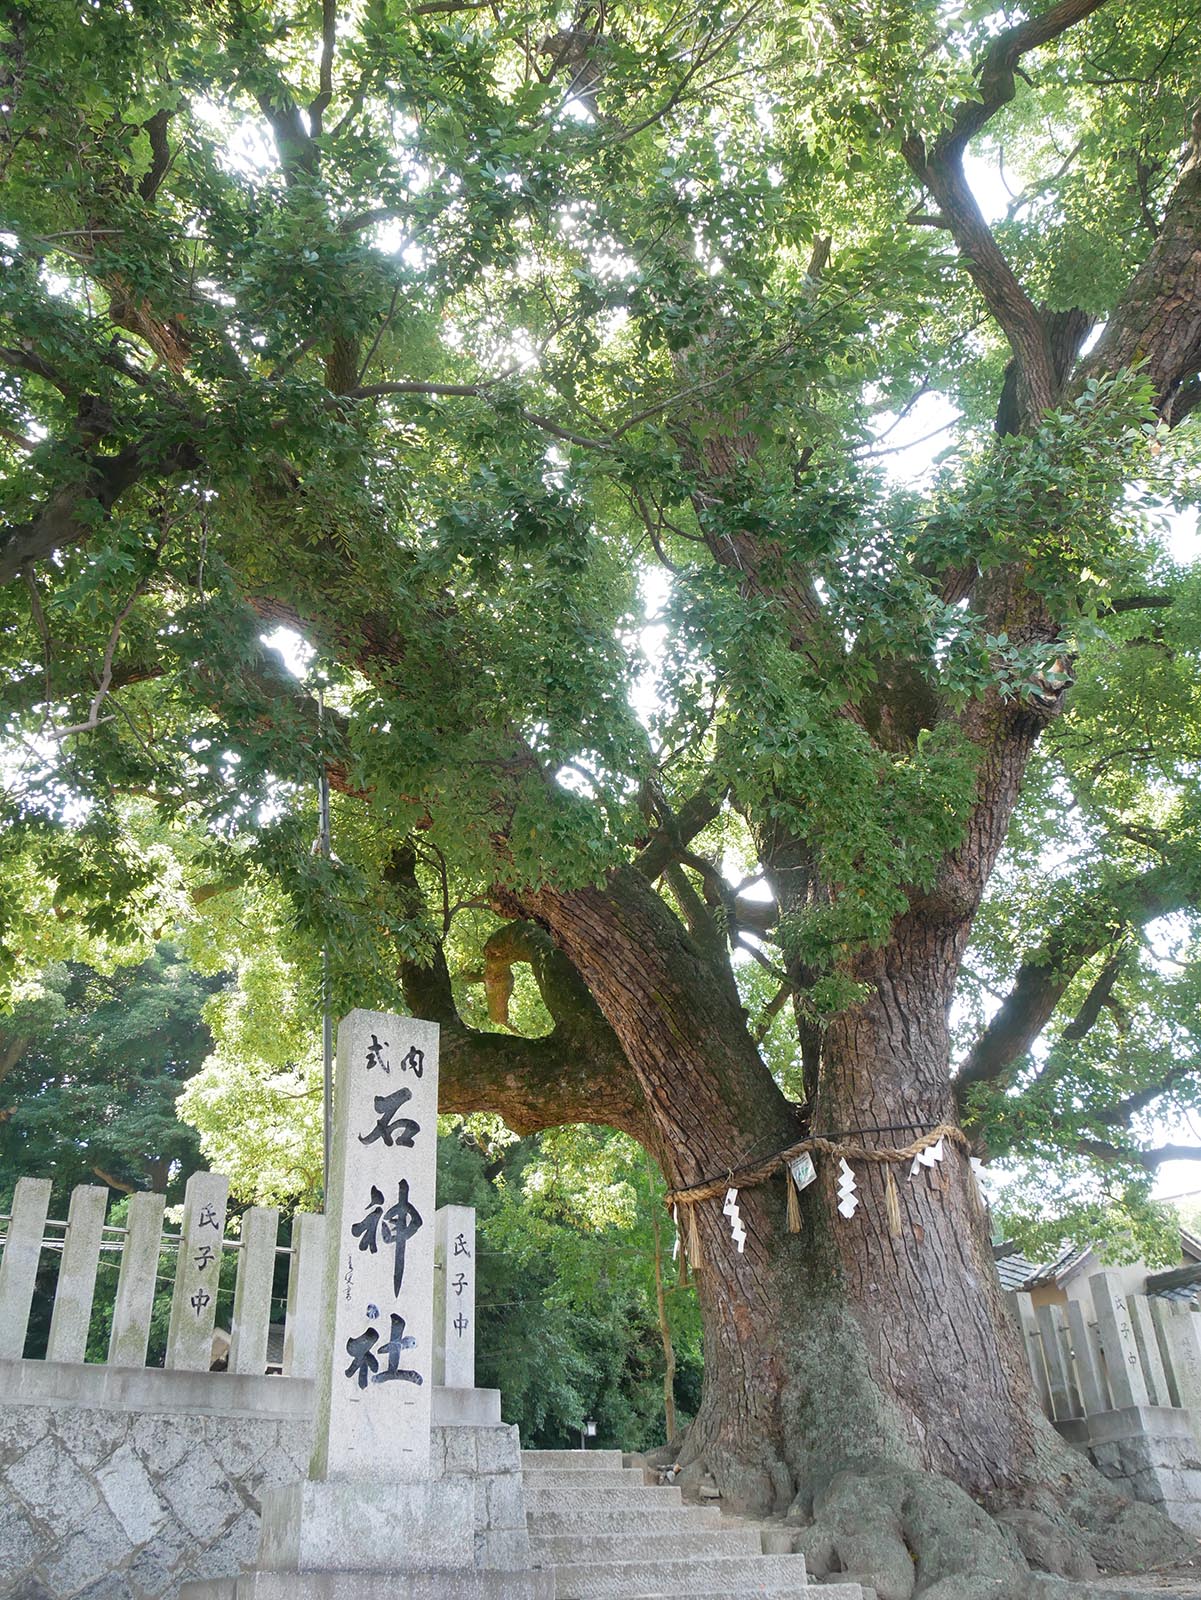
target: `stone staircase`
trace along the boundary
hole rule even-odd
[[[724,1520],[717,1507],[684,1506],[680,1488],[646,1485],[642,1470],[624,1467],[620,1450],[521,1451],[530,1544],[534,1562],[555,1572],[555,1600],[742,1600],[755,1595],[777,1600],[808,1594],[814,1600],[862,1600],[859,1585],[809,1587],[803,1555],[763,1555],[758,1529]]]

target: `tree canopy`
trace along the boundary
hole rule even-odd
[[[1194,1100],[1190,926],[1172,964],[1139,952],[1139,928],[1196,902],[1197,590],[1164,553],[1154,509],[1196,479],[1190,429],[1164,433],[1192,404],[1189,367],[1083,380],[1034,431],[993,438],[1017,326],[995,301],[1020,294],[1075,348],[1149,253],[1162,255],[1191,83],[1187,16],[1071,5],[1000,35],[992,12],[837,19],[814,7],[560,17],[552,10],[376,4],[353,8],[23,7],[5,39],[4,423],[9,971],[36,966],[50,913],[117,941],[231,882],[282,882],[309,955],[331,943],[338,1005],[387,994],[396,956],[424,963],[454,917],[482,944],[488,896],[546,878],[598,879],[677,814],[706,823],[676,881],[718,913],[719,935],[777,965],[803,964],[815,1017],[846,999],[839,953],[882,938],[907,896],[961,836],[977,761],[957,708],[991,684],[1013,701],[1054,702],[1071,677],[1070,709],[1045,741],[965,983],[964,1076],[993,1148],[1063,1148],[1106,1157]],[[797,828],[840,892],[779,920],[764,955],[762,917],[709,863],[753,876],[759,860],[739,812]],[[1017,559],[1063,623],[1052,640],[997,636],[955,576]],[[918,491],[881,473],[880,430],[928,393],[944,395],[960,416],[939,469]],[[970,241],[977,204],[946,178],[971,139],[1013,192],[982,257]],[[336,864],[311,855],[315,775],[324,760],[339,789]],[[261,634],[282,620],[311,643],[308,690],[281,671]],[[427,912],[396,865],[397,842],[412,839]],[[638,643],[649,593],[663,638],[649,661]],[[1049,1058],[1026,1054],[1055,1013]],[[916,171],[940,210],[914,204]],[[1009,999],[986,1028],[990,988]]]
[[[196,1131],[177,1116],[176,1098],[211,1050],[212,1041],[201,1011],[217,982],[201,978],[167,946],[160,946],[144,963],[106,975],[78,963],[58,965],[42,974],[42,994],[13,1008],[0,1037],[6,1069],[3,1079],[4,1113],[0,1125],[0,1185],[11,1196],[12,1183],[20,1176],[52,1177],[61,1205],[76,1184],[101,1182],[123,1193],[150,1187],[178,1200],[188,1176],[203,1165]]]
[[[282,1019],[229,1016],[265,1063],[293,1071],[327,951],[334,1008],[403,1003],[442,1024],[444,1109],[500,1113],[519,1132],[589,1120],[633,1134],[681,1191],[810,1133],[877,1136],[960,1121],[981,1152],[1056,1165],[1069,1206],[1103,1173],[1132,1215],[1196,1099],[1198,578],[1165,541],[1163,512],[1195,501],[1201,360],[1201,128],[1194,120],[1197,12],[1187,4],[838,5],[550,6],[535,0],[79,5],[30,0],[0,43],[0,383],[6,950],[15,983],[75,930],[116,950],[170,920],[199,949],[206,923],[297,1001]],[[854,1222],[837,1221],[829,1173],[802,1198],[803,1235],[780,1239],[778,1189],[747,1191],[748,1254],[731,1261],[723,1221],[698,1206],[707,1385],[692,1439],[742,1504],[785,1504],[870,1426],[888,1460],[946,1474],[984,1500],[1053,1472],[1001,1313],[965,1162],[942,1190],[907,1189],[901,1234],[891,1233],[876,1172]],[[920,482],[890,477],[888,453],[936,398],[947,447]],[[335,787],[333,855],[314,847],[318,772]],[[841,1414],[822,1413],[806,1350],[838,1368]],[[303,641],[298,675],[263,641],[282,626]],[[1112,1555],[1116,1514],[1093,1508],[1090,1524]]]

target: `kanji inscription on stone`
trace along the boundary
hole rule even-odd
[[[326,1212],[332,1284],[338,1285],[326,1308],[318,1387],[313,1476],[320,1479],[357,1478],[415,1480],[428,1476],[434,1363],[433,1336],[435,1175],[439,1030],[433,1023],[357,1010],[339,1025],[330,1183]]]
[[[473,1388],[475,1384],[475,1319],[476,1263],[475,1213],[473,1208],[449,1205],[439,1209],[435,1216],[435,1316],[436,1332],[435,1381],[440,1385],[455,1388]]]

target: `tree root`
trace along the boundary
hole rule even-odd
[[[1011,1530],[1031,1565],[1067,1577],[1091,1577],[1090,1563],[1103,1570],[1137,1572],[1196,1556],[1197,1544],[1153,1505],[1130,1500],[1110,1483],[1083,1454],[1048,1429],[1039,1431],[1036,1446],[1037,1481],[1021,1493],[989,1507],[997,1518]]]
[[[1014,1537],[965,1493],[947,1480],[909,1468],[884,1463],[835,1473],[813,1496],[799,1496],[790,1509],[788,1522],[803,1523],[794,1537],[794,1549],[804,1552],[810,1572],[818,1578],[836,1574],[843,1582],[856,1582],[875,1590],[880,1600],[909,1600],[917,1594],[924,1600],[1020,1600],[1029,1593],[1030,1571]]]
[[[1196,1554],[1196,1545],[1153,1506],[1132,1502],[1115,1490],[1084,1458],[1057,1439],[1038,1464],[1047,1472],[1043,1482],[986,1509],[948,1479],[885,1459],[854,1462],[812,1482],[791,1500],[784,1526],[792,1530],[792,1549],[804,1554],[812,1576],[862,1584],[883,1600],[1026,1600],[1031,1593],[1032,1569],[1079,1581],[1097,1577],[1099,1569],[1137,1572]],[[721,1461],[694,1448],[669,1453],[687,1463],[678,1480],[685,1489],[697,1487],[709,1470],[724,1490],[732,1487]],[[751,1476],[765,1475],[765,1462]]]

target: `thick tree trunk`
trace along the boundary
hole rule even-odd
[[[947,1143],[942,1161],[911,1176],[909,1167],[861,1165],[855,1172],[863,1202],[851,1220],[837,1219],[829,1191],[822,1196],[842,1281],[862,1335],[873,1376],[892,1398],[916,1459],[924,1467],[948,1475],[974,1495],[988,1497],[1020,1487],[1030,1470],[1034,1405],[1025,1361],[997,1281],[984,1213],[966,1154]],[[956,930],[930,930],[905,919],[892,946],[861,961],[857,976],[871,984],[871,998],[834,1019],[826,1034],[815,1127],[872,1147],[903,1147],[924,1130],[956,1120],[949,1068],[948,1009],[962,935]],[[901,1222],[899,1238],[890,1233],[884,1191],[886,1169],[896,1182]]]
[[[617,1035],[640,1082],[647,1111],[646,1144],[672,1187],[687,1187],[784,1147],[800,1136],[796,1113],[763,1066],[746,1021],[728,965],[708,959],[650,884],[633,869],[624,869],[602,890],[588,888],[564,894],[548,888],[524,898],[529,910],[543,918],[584,979]],[[782,1450],[783,1347],[776,1324],[776,1247],[784,1225],[784,1191],[779,1183],[745,1193],[743,1213],[749,1235],[744,1255],[735,1252],[719,1198],[693,1208],[704,1266],[697,1275],[705,1328],[705,1386],[702,1414],[694,1430],[742,1504],[764,1507],[788,1502],[792,1478]]]
[[[975,1181],[963,1151],[948,1143],[942,1162],[911,1177],[908,1166],[852,1163],[861,1205],[850,1220],[837,1213],[836,1163],[819,1159],[819,1181],[802,1196],[802,1232],[795,1238],[786,1233],[782,1179],[739,1195],[763,1293],[751,1304],[741,1274],[737,1317],[726,1281],[733,1249],[727,1236],[709,1256],[697,1283],[707,1318],[706,1371],[711,1378],[697,1430],[707,1453],[721,1461],[730,1449],[728,1411],[737,1413],[748,1367],[755,1387],[780,1394],[774,1434],[794,1488],[823,1476],[834,1462],[881,1456],[946,1475],[981,1500],[1022,1491],[1031,1478],[1036,1410],[1019,1341],[1003,1306]],[[906,964],[896,946],[872,959],[872,996],[833,1021],[825,1035],[814,1131],[869,1148],[904,1147],[919,1133],[953,1118],[945,1003],[928,970]],[[898,1188],[901,1236],[891,1234],[885,1192],[889,1169]],[[736,1498],[765,1501],[764,1485],[745,1481]],[[720,1215],[720,1199],[703,1203]]]
[[[1003,1307],[973,1178],[963,1152],[950,1145],[933,1175],[895,1167],[902,1213],[901,1238],[889,1234],[882,1167],[861,1163],[854,1171],[863,1203],[850,1221],[838,1217],[834,1162],[819,1162],[819,1183],[803,1196],[803,1232],[789,1236],[782,1177],[739,1194],[748,1237],[744,1255],[737,1255],[719,1196],[694,1207],[704,1262],[697,1283],[705,1316],[707,1388],[695,1433],[745,1503],[763,1506],[790,1500],[807,1453],[805,1415],[813,1415],[812,1446],[830,1454],[830,1407],[801,1392],[814,1381],[796,1334],[815,1308],[826,1340],[835,1336],[858,1399],[845,1392],[847,1453],[861,1453],[867,1436],[882,1435],[911,1464],[945,1473],[984,1496],[1019,1485],[1030,1462],[1032,1401],[1021,1351]],[[632,872],[620,874],[605,891],[541,892],[535,904],[593,991],[641,1081],[657,1155],[673,1187],[698,1183],[770,1154],[799,1138],[798,1118],[761,1063],[730,977],[707,961],[655,891]],[[960,935],[927,936],[911,925],[902,929],[907,942],[866,959],[858,976],[872,985],[871,998],[833,1020],[825,1035],[814,1131],[870,1146],[897,1146],[955,1115],[948,1068],[947,1008]],[[830,1388],[832,1356],[827,1344],[820,1387]],[[892,1396],[886,1423],[880,1394]]]
[[[950,1144],[932,1173],[893,1168],[900,1192],[901,1236],[890,1233],[882,1167],[861,1162],[854,1168],[862,1204],[850,1221],[837,1215],[834,1162],[819,1161],[819,1179],[802,1197],[802,1231],[787,1231],[785,1182],[780,1175],[738,1193],[747,1246],[738,1254],[718,1195],[693,1207],[702,1259],[696,1278],[704,1325],[705,1378],[702,1405],[684,1446],[685,1482],[709,1470],[732,1507],[787,1512],[808,1525],[796,1537],[818,1569],[854,1571],[890,1600],[952,1581],[956,1600],[1024,1593],[1027,1574],[1013,1538],[981,1510],[1023,1506],[1045,1549],[1050,1536],[1069,1570],[1090,1572],[1089,1546],[1108,1559],[1180,1548],[1169,1526],[1146,1508],[1129,1510],[1037,1413],[1018,1339],[1004,1308],[972,1175],[964,1152]],[[728,966],[708,959],[645,878],[627,868],[601,890],[541,890],[522,897],[528,912],[542,919],[583,977],[617,1036],[641,1086],[647,1120],[644,1138],[673,1188],[711,1180],[782,1149],[799,1137],[798,1111],[777,1089],[749,1034]],[[824,1040],[813,1130],[866,1145],[903,1146],[919,1132],[954,1118],[946,1010],[964,933],[903,920],[889,949],[865,958],[858,976],[871,984],[870,998],[832,1021]]]

